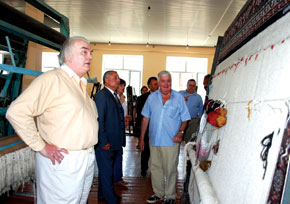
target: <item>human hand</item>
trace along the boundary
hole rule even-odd
[[[66,150],[67,149],[57,147],[57,146],[49,144],[46,143],[45,147],[40,151],[38,152],[42,155],[50,159],[53,165],[55,165],[55,160],[60,164],[64,157],[61,153],[62,152],[66,154],[70,153]]]
[[[174,136],[173,141],[173,142],[178,143],[182,142],[183,134],[179,132]]]
[[[128,126],[130,121],[132,120],[132,119],[131,115],[127,115],[125,118],[125,126]]]
[[[128,121],[131,121],[132,120],[132,116],[131,115],[127,115],[126,117]]]
[[[102,149],[107,151],[110,150],[110,144],[109,143],[105,145],[102,147]]]
[[[120,100],[121,104],[123,104],[125,100],[125,95],[121,94],[120,96]]]
[[[128,126],[129,125],[129,121],[125,116],[125,126]]]
[[[184,97],[185,101],[188,101],[188,97],[190,96],[186,96]]]
[[[144,151],[144,140],[139,139],[138,146],[139,151],[142,152]]]

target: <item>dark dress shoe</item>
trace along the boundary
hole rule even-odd
[[[141,171],[141,175],[142,177],[146,177],[147,173],[146,171]]]

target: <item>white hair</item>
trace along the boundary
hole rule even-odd
[[[170,72],[166,71],[167,70],[163,70],[159,72],[158,75],[158,81],[160,81],[160,76],[165,76],[169,75],[170,76],[170,80],[171,80],[171,76]]]
[[[67,58],[71,53],[73,45],[74,45],[75,41],[80,40],[85,42],[89,44],[90,44],[90,41],[85,38],[81,36],[74,36],[69,38],[63,43],[62,48],[59,55],[59,61],[60,65],[62,65],[66,62]]]

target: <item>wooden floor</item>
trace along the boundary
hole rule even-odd
[[[127,145],[124,149],[123,160],[123,172],[124,180],[128,181],[128,185],[126,187],[122,186],[115,186],[115,191],[121,198],[121,204],[142,204],[146,203],[146,199],[153,194],[149,170],[148,171],[148,175],[145,177],[141,177],[140,162],[140,153],[136,148],[138,142],[138,138],[131,136],[127,136]],[[32,184],[27,184],[23,187],[20,187],[18,191],[12,193],[8,196],[1,196],[0,203],[3,204],[30,204],[34,203],[34,192]],[[183,146],[181,146],[178,169],[177,196],[177,204],[180,203],[180,199],[182,195],[183,191],[183,180],[184,182],[182,171],[183,173]],[[88,204],[98,204],[97,193],[98,188],[97,179],[97,169],[96,171],[94,181],[88,200]],[[102,204],[106,202],[99,202],[99,204]]]

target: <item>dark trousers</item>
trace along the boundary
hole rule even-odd
[[[148,162],[150,157],[150,153],[149,142],[148,130],[147,130],[144,136],[144,150],[145,151],[141,152],[141,172],[146,172],[148,168]]]
[[[113,151],[109,150],[110,151],[100,150],[96,150],[96,158],[98,166],[99,173],[98,180],[98,200],[105,200],[107,203],[112,204],[117,204],[118,202],[118,198],[114,191],[113,178],[113,168],[118,154],[120,150]]]
[[[122,167],[123,155],[123,149],[121,149],[118,153],[114,167],[114,175],[113,179],[114,183],[116,183],[121,181],[123,180],[122,176],[123,177]]]

